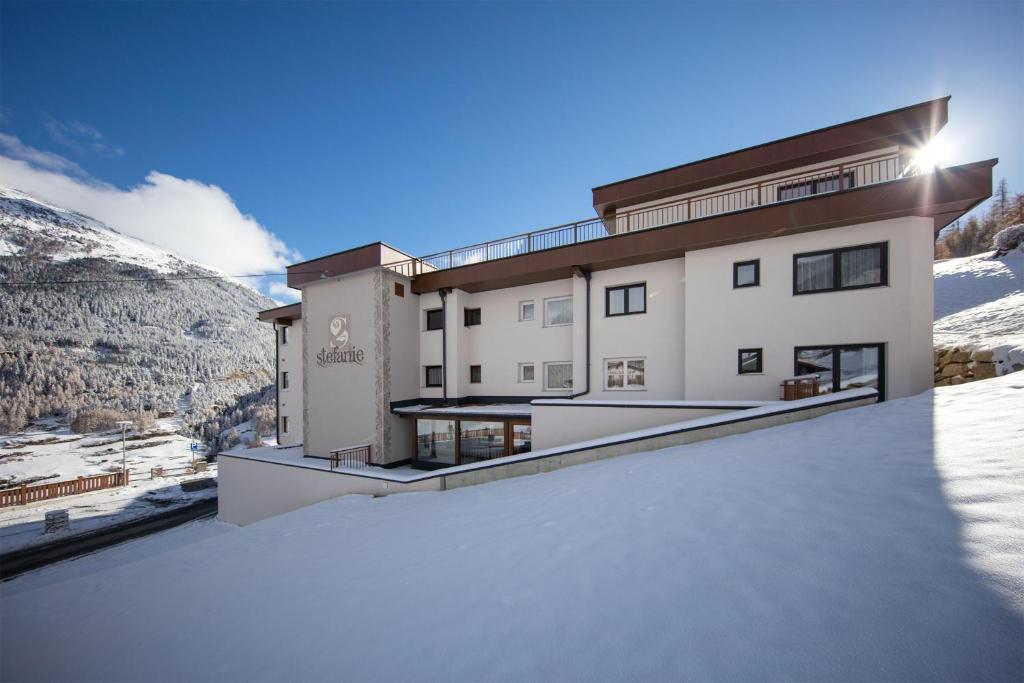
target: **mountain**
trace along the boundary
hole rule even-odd
[[[208,437],[247,417],[244,410],[257,400],[272,397],[274,364],[273,332],[256,321],[256,311],[274,306],[274,301],[212,269],[116,231],[91,218],[50,204],[15,190],[0,189],[0,431],[14,431],[33,418],[54,413],[71,414],[98,407],[127,411],[177,411],[187,430]],[[166,277],[207,279],[157,280]],[[76,284],[44,284],[78,280]]]

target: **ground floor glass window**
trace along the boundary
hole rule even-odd
[[[455,420],[418,419],[417,424],[417,444],[416,459],[426,463],[442,465],[456,465],[456,443]]]
[[[884,346],[880,344],[825,347],[798,347],[795,352],[795,372],[797,376],[808,375],[817,375],[819,379],[819,393],[831,393],[842,390],[855,388],[868,387],[878,389],[881,398],[884,398]]]

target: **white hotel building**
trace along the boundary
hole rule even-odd
[[[335,457],[347,466],[450,468],[681,419],[671,410],[682,406],[695,418],[742,403],[782,400],[784,381],[801,377],[798,393],[829,393],[856,387],[875,387],[881,400],[915,394],[932,386],[933,245],[937,232],[991,195],[993,160],[938,170],[915,168],[913,157],[947,121],[947,97],[593,188],[594,218],[419,258],[378,242],[296,264],[288,268],[288,285],[301,291],[301,303],[261,312],[278,333],[279,445],[290,448],[298,462]]]

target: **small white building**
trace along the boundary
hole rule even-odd
[[[932,386],[933,245],[937,232],[991,195],[993,160],[938,170],[915,168],[913,156],[947,122],[947,97],[593,188],[596,217],[419,258],[378,242],[292,265],[287,284],[301,291],[301,303],[260,313],[277,331],[280,444],[299,448],[306,458],[345,457],[387,467],[447,468],[654,423],[672,401],[708,402],[780,400],[786,379],[814,377],[803,388],[825,393],[856,387],[875,387],[882,399],[913,395]],[[561,411],[559,421],[533,424],[533,400],[564,399],[604,411]]]

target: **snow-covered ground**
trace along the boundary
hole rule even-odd
[[[131,440],[135,433],[130,431],[125,458],[130,472],[129,486],[58,498],[29,505],[0,509],[0,552],[56,541],[55,535],[43,535],[45,511],[68,509],[72,528],[62,536],[88,532],[100,527],[140,518],[216,495],[216,488],[187,492],[180,490],[180,482],[185,479],[216,476],[216,464],[210,464],[206,473],[186,476],[185,469],[193,459],[191,440],[177,433],[180,423],[173,418],[157,421],[156,427],[141,439]],[[120,431],[74,435],[63,421],[52,418],[39,421],[22,433],[0,435],[0,483],[7,485],[23,483],[47,483],[121,470],[122,457]],[[165,467],[165,477],[152,479],[149,471],[156,466]],[[201,459],[206,451],[200,450],[195,457]]]
[[[1014,374],[828,415],[811,421],[450,491],[336,499],[243,528],[197,524],[38,571],[2,584],[0,675],[4,680],[609,680],[1023,680],[1024,670],[1024,421],[1024,375]]]
[[[1014,363],[1024,366],[1024,253],[1016,251],[994,260],[990,253],[936,262],[934,267],[935,283],[934,343],[938,347],[966,347],[996,350],[997,359],[1007,361],[1003,366],[1005,371],[1012,369]]]

